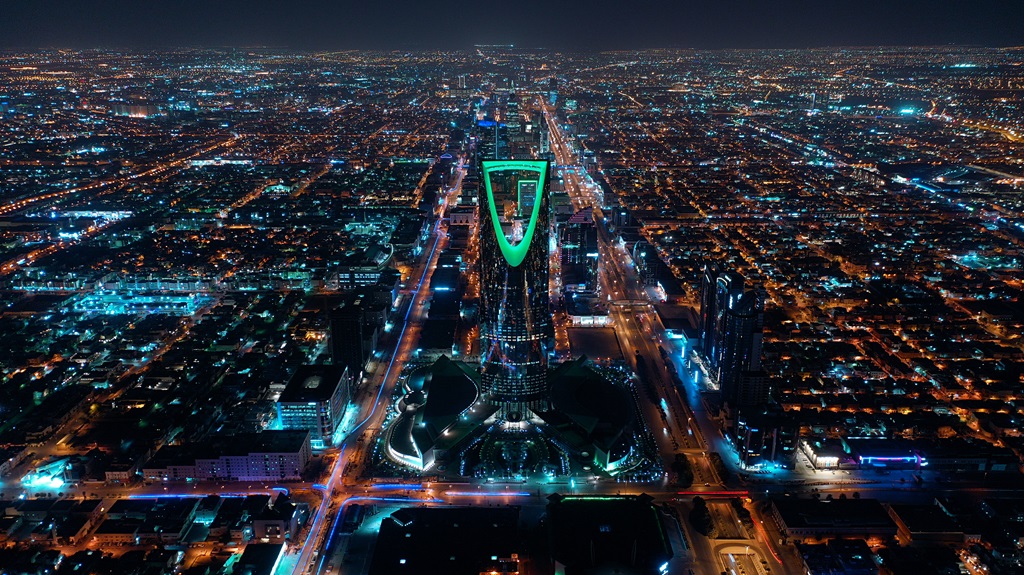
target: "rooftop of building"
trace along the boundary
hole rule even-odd
[[[502,559],[510,559],[513,554],[523,554],[523,546],[519,532],[519,507],[481,508],[459,507],[432,508],[417,507],[400,509],[382,522],[369,571],[370,575],[382,575],[416,573],[478,574],[494,571],[503,572]]]
[[[547,522],[552,558],[566,566],[565,573],[599,573],[643,574],[656,572],[657,568],[672,557],[671,546],[651,497],[645,494],[634,496],[564,496],[556,494],[549,497],[547,509]]]
[[[886,510],[877,499],[840,499],[830,500],[804,499],[787,497],[770,499],[772,504],[778,512],[788,529],[813,529],[876,528],[894,533],[896,529],[895,525]]]
[[[953,518],[936,505],[891,504],[889,507],[894,517],[900,522],[912,533],[962,533],[963,529]]]
[[[578,435],[583,442],[592,444],[605,451],[609,451],[633,421],[633,401],[626,389],[611,382],[588,366],[588,360],[583,357],[576,360],[563,363],[553,370],[549,377],[551,383],[551,410],[540,415],[550,425],[562,428],[563,434]]]
[[[298,403],[303,402],[326,401],[332,397],[338,385],[342,385],[344,380],[347,376],[346,366],[318,364],[320,365],[304,365],[299,367],[286,386],[279,399],[280,403]]]
[[[273,575],[285,550],[285,545],[280,543],[248,543],[233,571],[234,575]]]
[[[859,574],[878,573],[878,566],[874,563],[873,554],[865,541],[860,539],[832,539],[828,543],[814,544],[797,543],[797,547],[800,554],[812,575],[825,574]]]
[[[460,433],[445,433],[458,425],[460,416],[474,404],[478,397],[477,373],[476,367],[441,356],[434,363],[420,367],[411,372],[406,383],[409,392],[402,402],[403,412],[390,434],[389,447],[400,454],[418,459],[441,442],[450,443],[458,440],[465,432],[472,431],[475,425],[459,426]],[[480,415],[484,414],[485,409],[480,409]]]
[[[262,432],[220,436],[215,436],[199,443],[163,446],[144,467],[157,468],[173,465],[191,465],[196,459],[212,459],[224,456],[246,456],[252,453],[298,453],[302,448],[303,444],[309,441],[309,430],[266,430]]]

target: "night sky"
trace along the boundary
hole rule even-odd
[[[707,1],[679,0],[521,0],[517,1],[317,0],[4,0],[0,9],[0,45],[16,47],[119,47],[260,45],[312,49],[381,48],[409,49],[462,48],[479,43],[510,43],[533,47],[605,49],[663,47],[726,48],[867,45],[973,44],[989,46],[1024,45],[1024,0],[725,0]]]

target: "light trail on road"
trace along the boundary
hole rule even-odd
[[[470,492],[446,491],[443,495],[454,497],[479,497],[490,498],[513,497],[526,497],[534,494],[527,492]]]
[[[357,498],[347,498],[339,508],[329,530],[321,536],[320,535],[333,495],[347,462],[345,455],[348,447],[347,443],[377,414],[383,392],[398,360],[402,355],[401,351],[410,324],[409,320],[431,272],[434,268],[431,264],[434,260],[442,236],[441,225],[443,218],[439,217],[433,228],[434,241],[427,257],[416,289],[410,292],[412,296],[403,320],[403,325],[395,344],[395,348],[367,416],[353,427],[341,442],[341,450],[332,470],[330,479],[324,486],[325,494],[312,527],[299,553],[299,559],[292,571],[293,575],[299,575],[310,570],[312,547],[324,541],[325,552],[343,514],[344,504]],[[461,176],[458,184],[448,190],[445,199],[445,206],[452,192],[461,186]],[[327,553],[323,553],[315,572],[321,572]],[[423,499],[399,499],[403,501],[431,501]]]
[[[768,549],[770,553],[777,562],[781,565],[783,562],[781,558],[775,550],[773,545],[763,527],[759,522],[755,522],[754,525],[765,541],[765,545]]]
[[[433,259],[434,254],[441,238],[439,231],[440,220],[437,221],[434,231],[435,240],[418,284],[416,290],[410,292],[413,296],[403,320],[403,326],[397,342],[395,352],[392,356],[384,376],[370,412],[365,419],[355,425],[349,435],[351,436],[370,420],[373,416],[379,403],[382,394],[395,362],[399,355],[399,350],[409,324],[409,317],[415,307],[415,300],[421,289],[425,280],[427,273],[432,270],[430,263]]]

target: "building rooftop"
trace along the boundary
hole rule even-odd
[[[633,420],[633,402],[627,390],[611,382],[587,366],[586,357],[558,365],[549,377],[552,383],[551,396],[552,410],[541,415],[548,423],[557,427],[569,419],[585,443],[590,443],[607,452],[614,446]]]
[[[418,573],[443,573],[451,575],[474,575],[491,572],[503,573],[508,571],[514,553],[523,558],[524,547],[519,531],[519,507],[481,508],[456,507],[436,508],[401,508],[382,522],[369,571],[369,575],[382,575]]]
[[[953,518],[942,510],[938,505],[890,504],[890,509],[894,517],[907,528],[910,533],[945,533],[949,534],[958,533],[962,535],[963,529]]]
[[[409,392],[402,402],[404,411],[390,433],[389,448],[407,457],[415,458],[424,464],[423,454],[427,454],[444,438],[444,434],[458,423],[460,415],[472,406],[478,397],[477,374],[473,367],[463,363],[453,361],[446,356],[442,356],[433,363],[416,369],[409,376],[407,382]],[[455,442],[459,438],[453,436],[446,439]]]
[[[285,551],[285,544],[257,543],[248,543],[233,570],[233,575],[273,575]]]
[[[834,530],[837,534],[847,529],[877,529],[881,532],[895,533],[896,527],[886,510],[877,499],[838,499],[827,501],[812,499],[786,498],[771,498],[772,503],[788,529]]]
[[[653,498],[645,494],[637,496],[564,496],[556,494],[549,497],[547,526],[552,558],[565,566],[565,575],[595,573],[645,574],[657,572],[658,568],[672,557],[671,545],[663,528],[659,513],[652,503]]]
[[[223,456],[243,456],[253,453],[297,453],[309,439],[310,432],[306,430],[266,430],[262,432],[231,435],[214,436],[202,442],[179,445],[170,445],[162,447],[144,467],[157,468],[172,465],[190,465],[197,459],[211,459]]]
[[[278,402],[285,403],[297,403],[302,402],[325,401],[329,400],[337,387],[345,378],[347,371],[344,366],[334,365],[301,365],[289,381],[285,389],[281,394]]]

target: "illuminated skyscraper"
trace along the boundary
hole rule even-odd
[[[560,244],[560,259],[563,283],[569,291],[597,291],[599,285],[598,280],[599,261],[598,256],[598,235],[591,207],[579,211],[561,226],[559,234]]]
[[[508,97],[504,121],[511,137],[519,135],[521,128],[521,121],[518,96],[513,91]]]
[[[709,367],[720,387],[723,401],[733,407],[743,407],[753,405],[767,400],[768,390],[768,378],[761,370],[763,317],[766,295],[763,288],[745,286],[744,277],[734,272],[725,272],[718,275],[714,283],[713,314],[710,330],[703,335],[710,340]]]
[[[761,367],[763,319],[766,294],[762,287],[745,285],[743,276],[735,272],[722,272],[716,264],[706,264],[702,274],[700,290],[700,329],[702,338],[699,352],[705,360],[709,375],[719,386],[723,403],[734,409],[762,406],[770,397],[770,379]]]
[[[715,308],[716,282],[720,271],[716,264],[705,264],[701,279],[700,292],[700,308],[699,327],[701,335],[701,342],[700,353],[710,365],[714,356],[714,345],[716,313]]]
[[[548,291],[549,267],[549,240],[548,161],[482,161],[482,180],[480,200],[480,235],[481,297],[480,323],[481,345],[481,385],[485,398],[499,407],[499,415],[512,422],[524,418],[528,409],[544,409],[548,395],[548,356],[553,347],[553,330]]]

